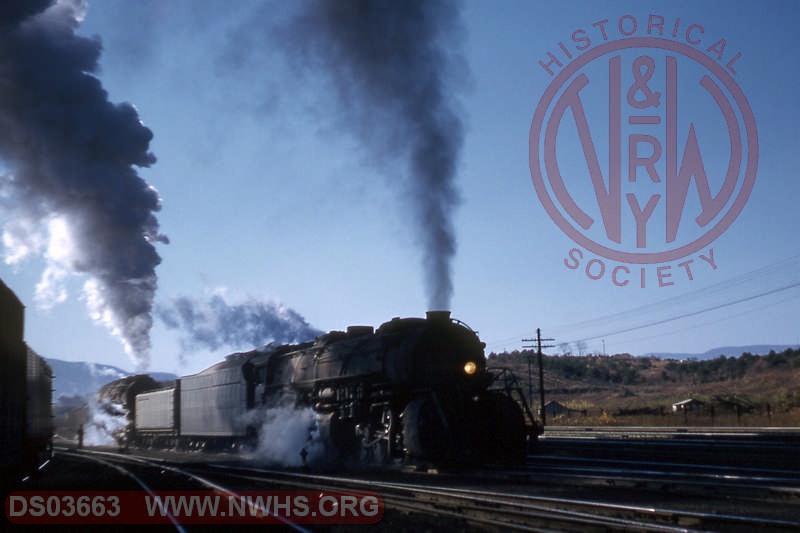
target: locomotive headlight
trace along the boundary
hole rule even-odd
[[[477,365],[473,362],[470,361],[465,364],[463,368],[464,368],[464,372],[469,375],[473,375],[476,371],[477,369]]]

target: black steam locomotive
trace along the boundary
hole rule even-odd
[[[289,400],[295,405],[314,408],[318,430],[328,449],[342,456],[357,455],[364,461],[382,463],[403,459],[435,462],[472,463],[490,460],[519,461],[524,457],[528,438],[536,436],[533,419],[526,426],[524,403],[518,403],[508,390],[493,389],[494,375],[487,370],[483,344],[474,331],[445,312],[429,312],[427,318],[396,318],[375,329],[363,326],[350,327],[346,332],[333,331],[304,344],[273,346],[250,352],[229,355],[224,361],[200,373],[181,378],[169,388],[136,395],[132,413],[135,421],[133,439],[140,445],[195,447],[224,447],[254,440],[260,428],[252,415]]]
[[[29,348],[23,340],[24,318],[24,307],[13,292],[0,280],[0,472],[0,484],[4,490],[12,487],[19,479],[49,457],[52,447],[52,370],[46,361]]]

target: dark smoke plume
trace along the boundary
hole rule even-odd
[[[431,309],[449,309],[452,292],[451,263],[457,247],[451,215],[458,202],[455,180],[457,161],[463,142],[462,124],[454,109],[454,93],[463,86],[464,64],[455,50],[462,32],[457,7],[452,1],[430,0],[399,1],[393,0],[313,0],[303,4],[304,8],[277,37],[291,60],[312,72],[324,72],[331,83],[343,116],[342,123],[369,152],[371,159],[382,164],[399,160],[407,164],[405,192],[411,200],[409,216],[422,246],[426,288]]]
[[[7,262],[14,264],[31,255],[43,254],[48,264],[37,289],[36,300],[49,307],[66,299],[64,280],[70,272],[88,275],[84,292],[91,316],[121,338],[126,350],[140,368],[148,365],[153,299],[156,288],[155,266],[161,261],[153,242],[168,242],[160,233],[154,213],[161,208],[158,193],[138,176],[134,167],[149,167],[156,159],[147,149],[153,133],[141,123],[134,107],[128,103],[112,104],[96,76],[101,48],[99,40],[78,36],[75,32],[86,12],[86,3],[81,0],[36,1],[24,0],[4,0],[0,9],[0,172],[0,200],[8,216],[3,233]]]
[[[188,352],[201,348],[215,350],[225,347],[233,349],[247,349],[262,346],[271,342],[283,344],[308,341],[323,333],[311,326],[300,314],[280,304],[272,302],[267,303],[251,299],[238,303],[229,303],[223,294],[217,293],[203,299],[180,296],[172,299],[169,305],[157,305],[157,315],[169,329],[178,329],[182,332],[181,343],[183,350]]]

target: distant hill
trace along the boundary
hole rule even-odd
[[[714,359],[722,355],[729,357],[738,357],[744,353],[749,353],[753,355],[765,355],[772,351],[779,353],[789,349],[797,349],[799,345],[773,345],[765,344],[763,345],[750,345],[731,347],[721,347],[712,349],[700,354],[692,353],[652,353],[644,354],[644,356],[662,359],[689,360],[705,360]]]
[[[53,398],[56,402],[62,396],[67,397],[78,396],[83,397],[95,394],[100,386],[110,382],[133,374],[114,366],[88,362],[75,362],[46,358],[48,364],[52,367],[54,375],[54,387]],[[176,375],[169,373],[155,372],[149,374],[158,381],[167,381],[176,379]]]
[[[670,358],[648,357],[635,357],[628,355],[543,356],[543,382],[546,400],[558,401],[572,411],[562,422],[574,425],[618,424],[639,425],[685,425],[689,423],[684,416],[669,419],[673,404],[691,398],[713,407],[705,410],[702,420],[695,418],[695,425],[753,425],[800,426],[800,349],[785,349],[780,345],[754,345],[720,348],[701,354],[664,354]],[[532,398],[532,405],[537,406],[539,401],[534,392],[539,392],[538,373],[529,373],[528,366],[534,351],[493,354],[489,359],[490,368],[506,368],[513,371],[522,391]],[[633,416],[652,416],[652,420],[638,419]],[[743,413],[748,413],[749,421],[742,419]],[[727,357],[713,357],[721,353]]]

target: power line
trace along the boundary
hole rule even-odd
[[[796,299],[799,295],[794,295],[765,305],[750,309],[717,319],[701,323],[696,324],[678,329],[674,329],[667,332],[651,335],[643,336],[625,340],[626,343],[632,343],[646,341],[657,338],[674,335],[682,332],[705,327],[714,324],[726,321],[758,311],[774,307],[775,305],[787,302]]]
[[[628,328],[612,332],[605,333],[589,337],[585,337],[579,340],[587,341],[637,330],[697,315],[759,298],[796,287],[800,286],[800,282],[796,282],[791,284],[754,295],[736,300],[720,304],[696,311],[687,313],[641,325]]]
[[[704,288],[656,302],[639,306],[629,310],[579,322],[550,328],[555,331],[588,329],[592,326],[627,318],[632,315],[636,317],[654,310],[667,309],[671,306],[678,304],[686,306],[688,300],[695,300],[712,294],[724,292],[755,279],[766,277],[772,273],[790,268],[792,274],[797,274],[797,265],[800,261],[800,255],[796,255],[717,283]],[[691,313],[661,320],[646,324],[608,333],[598,334],[580,340],[590,340],[644,328],[713,310],[795,287],[797,282],[789,285],[742,299],[736,300]],[[513,341],[524,335],[519,335],[490,342],[489,345],[496,347]]]
[[[685,306],[688,300],[697,299],[701,297],[730,290],[734,287],[765,276],[772,271],[784,270],[788,267],[792,268],[791,274],[797,274],[797,265],[800,261],[800,256],[794,256],[783,260],[697,290],[624,311],[579,322],[550,328],[554,330],[571,329],[584,329],[596,324],[626,318],[630,315],[639,316],[643,313],[677,304]]]

